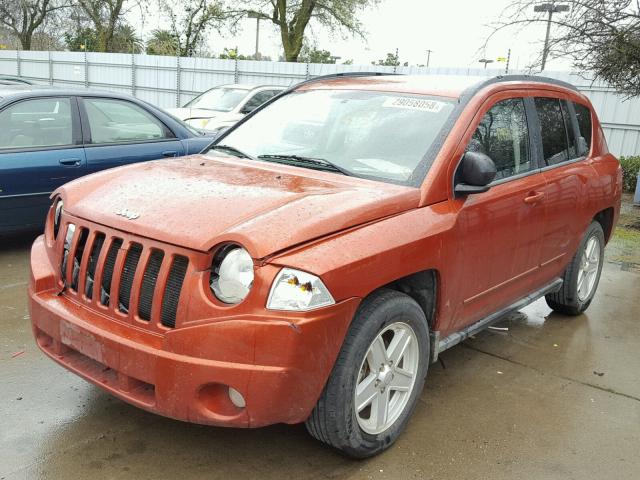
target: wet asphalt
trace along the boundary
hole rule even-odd
[[[640,479],[640,269],[611,261],[605,263],[598,293],[586,314],[572,318],[553,314],[542,299],[498,324],[508,332],[486,331],[442,354],[443,364],[431,365],[425,389],[408,430],[388,452],[367,461],[351,461],[310,438],[302,425],[290,426],[281,425],[255,430],[237,430],[199,426],[166,419],[125,404],[61,368],[40,353],[31,337],[26,297],[29,249],[33,234],[0,241],[0,479],[217,479],[244,478],[277,479],[291,478],[418,479],[517,479]]]

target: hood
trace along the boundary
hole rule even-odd
[[[418,189],[300,168],[208,154],[135,164],[93,174],[65,185],[58,190],[64,199],[66,212],[84,219],[137,235],[205,252],[222,242],[233,241],[244,245],[254,258],[262,258],[300,243],[419,206],[420,193]],[[137,218],[131,219],[115,214],[124,209],[137,214]]]

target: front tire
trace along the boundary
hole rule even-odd
[[[597,289],[603,264],[604,254],[604,233],[600,223],[593,221],[588,228],[575,255],[565,271],[563,278],[563,285],[559,291],[544,296],[549,307],[562,314],[573,316],[579,315],[587,309],[593,298]]]
[[[408,295],[392,290],[380,290],[366,299],[357,311],[332,372],[317,404],[306,423],[307,429],[312,436],[354,458],[366,458],[379,453],[391,446],[403,431],[416,405],[424,385],[430,357],[428,324],[424,313],[418,304]]]

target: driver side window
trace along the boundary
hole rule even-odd
[[[467,146],[467,151],[479,151],[489,156],[495,162],[497,173],[495,179],[498,180],[532,170],[534,167],[531,160],[529,134],[524,102],[523,98],[513,98],[498,102],[485,114]]]

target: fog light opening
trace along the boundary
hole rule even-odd
[[[228,392],[229,397],[231,401],[236,407],[240,408],[244,408],[246,407],[246,403],[244,398],[240,392],[239,392],[235,389],[231,387],[229,387]]]

